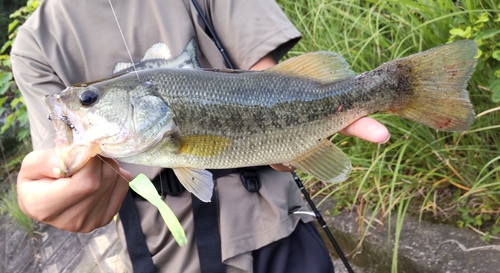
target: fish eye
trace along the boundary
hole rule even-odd
[[[98,97],[98,93],[96,91],[92,90],[86,90],[82,92],[79,97],[80,101],[80,103],[84,106],[90,106],[97,101]]]

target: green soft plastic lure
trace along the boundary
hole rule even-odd
[[[187,239],[184,231],[179,221],[173,212],[168,206],[161,198],[156,189],[149,178],[143,174],[139,174],[138,176],[129,183],[131,189],[148,201],[158,209],[168,228],[174,237],[176,241],[181,247],[187,245]]]

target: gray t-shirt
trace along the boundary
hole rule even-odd
[[[152,44],[161,43],[167,44],[172,57],[179,55],[192,38],[196,36],[198,60],[201,67],[223,68],[226,64],[219,51],[206,31],[204,24],[190,0],[147,0],[113,1],[117,20],[123,33],[122,37],[108,1],[104,0],[75,1],[71,0],[44,0],[38,9],[20,29],[11,54],[14,76],[27,104],[34,149],[49,149],[53,147],[54,131],[42,101],[44,95],[57,93],[72,84],[93,81],[111,76],[116,64],[122,62],[131,62],[123,38],[134,61],[138,63]],[[299,218],[288,214],[288,208],[304,204],[290,174],[268,170],[261,174],[263,183],[260,193],[250,193],[243,188],[236,174],[217,180],[220,205],[220,221],[222,256],[230,272],[251,272],[252,260],[251,251],[287,236],[292,232]],[[300,35],[273,0],[218,0],[198,1],[214,27],[232,62],[240,69],[247,69],[270,52],[277,61],[298,41]],[[185,228],[190,245],[179,249],[155,208],[145,201],[136,201],[141,220],[141,224],[156,267],[162,272],[199,272],[199,265],[194,239],[190,195],[186,192],[180,196],[165,198],[165,202],[172,208]],[[122,165],[134,174],[145,173],[152,179],[158,172],[158,168]]]

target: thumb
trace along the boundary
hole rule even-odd
[[[24,180],[37,180],[45,178],[61,178],[61,171],[59,167],[58,159],[56,153],[54,149],[47,150],[38,150],[28,153],[22,161],[21,168],[18,176]]]

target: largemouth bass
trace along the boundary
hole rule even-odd
[[[204,169],[234,168],[282,163],[296,167],[324,181],[335,182],[346,180],[352,168],[348,157],[329,141],[329,137],[363,116],[378,112],[391,113],[439,130],[450,131],[466,131],[474,122],[474,113],[466,87],[476,64],[477,46],[474,41],[464,40],[445,45],[383,64],[376,69],[356,76],[347,63],[340,55],[330,52],[313,52],[289,59],[267,70],[255,71],[156,68],[133,72],[99,82],[69,87],[57,95],[48,96],[44,99],[57,132],[56,145],[62,174],[68,176],[79,170],[89,158],[98,154],[131,163],[172,168],[185,188],[204,201],[210,201],[213,185],[212,174]]]

